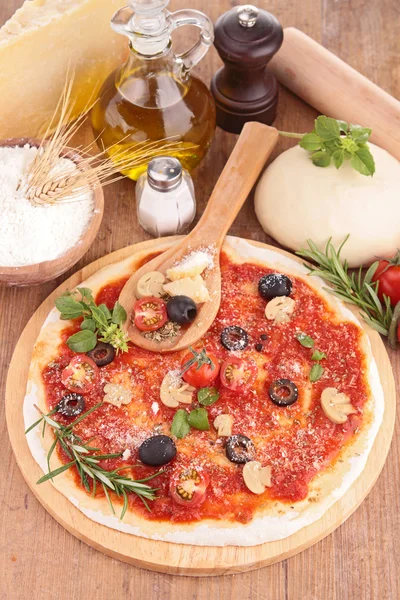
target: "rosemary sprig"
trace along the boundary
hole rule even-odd
[[[319,250],[312,240],[306,240],[310,249],[303,249],[295,254],[318,264],[317,268],[305,263],[306,268],[310,271],[308,275],[315,275],[330,283],[332,287],[323,288],[345,302],[352,304],[360,308],[362,318],[373,328],[384,336],[388,336],[391,325],[393,321],[394,312],[388,297],[384,295],[384,302],[382,303],[377,294],[379,282],[372,279],[380,262],[374,262],[368,269],[364,276],[362,267],[356,272],[349,273],[348,261],[341,262],[340,253],[349,236],[347,236],[336,252],[330,238],[323,253]]]
[[[68,425],[64,425],[52,419],[51,415],[55,413],[57,409],[53,409],[50,413],[44,414],[36,407],[42,415],[40,419],[34,423],[26,430],[26,434],[43,421],[42,436],[44,433],[46,424],[52,428],[55,438],[47,455],[48,473],[41,477],[36,484],[40,484],[51,479],[75,466],[81,479],[81,484],[87,492],[91,492],[93,498],[96,493],[97,485],[101,485],[111,510],[116,514],[108,491],[113,491],[118,497],[123,499],[123,507],[119,518],[122,520],[128,507],[128,493],[135,493],[142,501],[150,512],[148,501],[155,500],[158,488],[152,488],[145,483],[164,472],[160,471],[146,478],[135,480],[122,474],[121,471],[130,467],[125,466],[109,471],[100,466],[100,461],[120,457],[123,453],[101,454],[100,449],[90,445],[90,440],[85,442],[74,431],[75,426],[104,403],[98,403]],[[58,443],[70,460],[59,468],[50,470],[50,459]]]

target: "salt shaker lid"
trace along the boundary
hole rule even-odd
[[[163,192],[171,191],[179,186],[182,180],[182,166],[179,160],[173,157],[167,156],[161,156],[155,158],[149,162],[147,170],[148,182],[153,189]]]
[[[271,56],[277,52],[283,41],[283,30],[278,20],[269,12],[251,5],[241,5],[230,10],[219,17],[215,25],[215,45],[222,59],[235,62],[240,61],[244,63],[248,62],[252,64],[266,62]]]

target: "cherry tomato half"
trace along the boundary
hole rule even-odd
[[[84,355],[78,355],[72,359],[68,366],[62,371],[61,380],[64,386],[70,391],[84,394],[90,391],[94,386],[98,380],[99,376],[99,369],[93,360]]]
[[[383,294],[390,298],[392,306],[395,306],[400,300],[400,258],[398,253],[396,256],[389,260],[381,260],[373,277],[373,281],[379,281],[378,294],[379,298],[383,303]]]
[[[193,507],[201,505],[204,501],[206,497],[206,490],[210,482],[210,479],[208,474],[194,468],[189,468],[182,470],[178,470],[173,473],[170,481],[169,490],[170,494],[174,501],[181,505]]]
[[[232,390],[245,388],[251,386],[256,379],[258,370],[255,362],[251,359],[245,360],[235,356],[232,356],[225,360],[221,367],[221,371],[220,375],[222,384],[227,388]]]
[[[194,361],[192,365],[183,373],[182,377],[184,381],[197,388],[206,387],[214,381],[218,377],[220,366],[216,356],[205,348],[204,348],[199,352],[190,352],[185,355],[182,362],[182,369],[191,361]]]
[[[134,323],[137,328],[142,331],[154,331],[162,327],[166,322],[168,320],[165,302],[159,298],[153,297],[144,297],[136,302],[133,309],[135,314]]]

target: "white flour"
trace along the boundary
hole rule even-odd
[[[93,194],[89,192],[81,195],[80,201],[67,204],[58,204],[42,206],[34,206],[25,198],[23,189],[17,190],[19,182],[23,179],[38,151],[36,148],[27,146],[19,148],[0,147],[0,266],[7,267],[15,267],[38,263],[60,257],[79,242],[82,235],[86,229],[92,216],[94,207]],[[72,162],[67,159],[60,159],[60,168],[67,164],[70,170]]]

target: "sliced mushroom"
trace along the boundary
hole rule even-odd
[[[243,468],[243,476],[245,484],[250,491],[256,494],[261,494],[265,491],[266,487],[271,487],[271,466],[262,467],[261,463],[257,461],[250,461],[245,464]]]
[[[213,423],[214,426],[217,431],[219,437],[228,437],[232,435],[232,428],[234,420],[232,416],[228,414],[219,414],[215,419]]]
[[[163,285],[165,281],[164,275],[160,272],[155,271],[151,271],[143,275],[138,281],[136,291],[136,295],[138,299],[151,296],[156,297],[161,297],[165,293],[163,289]]]
[[[104,402],[109,403],[119,408],[122,405],[126,405],[130,403],[132,399],[133,395],[131,391],[124,386],[120,384],[111,383],[107,383],[104,387],[105,396],[104,397]]]
[[[272,320],[276,323],[285,323],[290,321],[290,317],[294,310],[295,303],[293,299],[287,296],[282,296],[271,299],[266,306],[265,311],[265,315],[267,319]]]
[[[321,405],[324,412],[330,421],[336,424],[342,424],[346,422],[348,418],[348,415],[353,414],[357,412],[351,403],[350,399],[346,394],[338,392],[338,389],[329,387],[322,392],[321,399]]]
[[[177,371],[169,371],[165,376],[161,385],[160,392],[160,399],[164,405],[171,408],[175,408],[179,406],[179,403],[190,404],[192,403],[192,398],[195,388],[184,382],[183,382]]]

